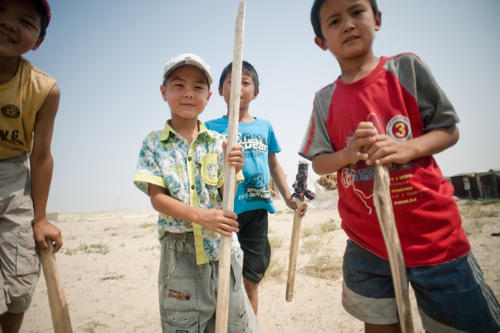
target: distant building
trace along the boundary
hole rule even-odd
[[[449,178],[454,188],[454,195],[460,198],[467,199],[467,198],[472,199],[499,198],[500,196],[500,170],[489,170],[488,172],[476,173],[464,173],[455,175]]]

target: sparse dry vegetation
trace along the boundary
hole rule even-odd
[[[336,257],[329,255],[318,255],[316,256],[312,256],[309,261],[306,265],[303,270],[304,273],[312,276],[321,278],[326,279],[335,279],[339,278],[342,274],[342,258]]]
[[[489,218],[498,217],[498,213],[494,206],[500,205],[499,200],[486,200],[482,201],[472,200],[468,200],[464,204],[459,206],[461,215],[466,218],[485,218],[483,217]]]
[[[110,252],[108,245],[102,244],[101,243],[95,244],[90,244],[90,245],[83,243],[84,244],[81,243],[78,248],[73,249],[69,248],[65,249],[66,248],[63,248],[62,253],[66,255],[74,255],[80,252],[87,254],[98,254],[105,255]]]
[[[304,237],[308,237],[314,234],[314,227],[312,226],[306,226],[308,227],[303,227],[301,230],[301,236]]]
[[[285,269],[285,265],[281,263],[274,258],[274,256],[271,256],[270,263],[265,275],[264,279],[268,278],[272,278],[276,279],[281,280],[284,278]]]
[[[303,243],[302,247],[301,248],[301,253],[304,254],[308,254],[313,253],[317,251],[321,248],[321,242],[315,239],[306,239]]]
[[[338,226],[333,218],[326,221],[324,222],[319,225],[319,230],[320,228],[321,233],[325,233],[337,230],[338,228]]]
[[[276,249],[280,248],[283,244],[283,239],[282,239],[279,237],[269,237],[269,242],[272,249]]]

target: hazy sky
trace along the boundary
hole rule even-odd
[[[239,1],[203,0],[178,1],[156,0],[139,1],[125,0],[50,0],[53,16],[46,39],[38,51],[26,55],[35,65],[57,79],[61,92],[61,100],[53,142],[55,166],[48,211],[77,211],[150,208],[149,199],[135,188],[132,181],[142,140],[151,130],[162,129],[170,114],[167,104],[161,98],[159,87],[164,63],[173,56],[185,52],[197,53],[210,64],[214,80],[212,97],[200,119],[207,120],[224,115],[227,107],[217,91],[217,82],[223,67],[232,61],[235,18]],[[500,0],[438,0],[378,0],[382,15],[382,25],[374,44],[375,54],[389,56],[404,52],[416,53],[428,64],[439,83],[452,102],[460,118],[460,140],[455,146],[435,156],[445,176],[466,172],[500,169],[500,20]],[[277,155],[292,185],[299,159],[297,152],[310,116],[315,91],[334,81],[340,72],[333,55],[320,49],[313,42],[314,35],[309,20],[311,0],[247,0],[243,57],[256,67],[261,81],[260,95],[250,106],[251,115],[271,120],[283,151]]]

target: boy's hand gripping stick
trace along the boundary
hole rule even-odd
[[[304,203],[304,197],[305,197],[311,200],[315,199],[315,194],[307,188],[308,163],[304,161],[299,161],[298,170],[294,184],[292,186],[294,190],[292,197],[296,198],[297,209],[294,214],[290,248],[286,295],[286,301],[290,302],[292,300],[295,276],[296,266],[298,251],[302,218],[299,213],[301,207]]]
[[[242,57],[245,11],[245,1],[241,1],[239,5],[238,10],[235,27],[233,58],[230,101],[230,105],[228,121],[226,154],[228,154],[236,142],[239,119],[240,97],[242,70]],[[216,333],[226,333],[228,326],[228,316],[231,252],[231,237],[221,236],[221,249],[218,266],[218,286],[216,312],[216,324],[215,329]],[[225,168],[223,199],[223,210],[233,211],[236,182],[235,177],[235,168],[229,166],[226,157]]]
[[[381,165],[374,165],[374,178],[373,199],[375,207],[388,255],[395,293],[401,329],[403,333],[407,332],[410,333],[414,331],[411,314],[407,276],[406,275],[406,268],[395,221],[394,213],[390,193],[390,178],[387,166]],[[378,119],[373,113],[367,119],[372,122],[376,128],[378,133],[385,133]]]
[[[48,244],[48,249],[40,249],[40,253],[42,262],[43,272],[46,283],[49,303],[52,321],[55,333],[72,333],[72,327],[65,295],[59,274],[58,273],[54,251],[53,245],[51,239],[46,239],[46,243]]]

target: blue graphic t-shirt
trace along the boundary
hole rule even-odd
[[[240,183],[235,194],[234,211],[237,214],[252,210],[260,209],[264,209],[273,214],[275,210],[270,192],[267,186],[270,178],[270,174],[268,160],[268,155],[272,153],[279,153],[281,150],[270,122],[266,120],[254,118],[253,122],[238,123],[238,135],[237,142],[242,145],[245,159],[243,169],[244,181]],[[207,129],[213,130],[222,134],[227,134],[228,118],[225,116],[204,123]]]

